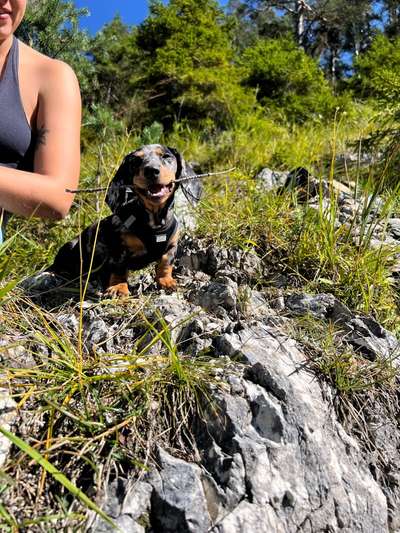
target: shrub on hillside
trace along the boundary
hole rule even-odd
[[[316,61],[310,57],[288,37],[283,37],[276,39],[260,39],[251,47],[244,51],[241,59],[241,63],[244,70],[244,84],[257,89],[257,96],[262,105],[283,111],[290,120],[303,121],[309,118],[330,115],[336,107],[336,101],[331,89]]]
[[[400,97],[400,38],[390,40],[383,35],[378,35],[374,40],[369,50],[358,58],[355,63],[355,75],[353,79],[353,87],[357,93],[364,97],[374,97],[384,102],[392,102]]]

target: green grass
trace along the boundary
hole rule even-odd
[[[138,327],[136,346],[128,353],[85,353],[55,319],[33,304],[27,301],[9,303],[2,316],[2,326],[12,325],[23,337],[34,336],[25,346],[39,363],[32,368],[13,368],[6,364],[0,369],[1,385],[10,391],[19,408],[31,412],[31,424],[42,429],[17,436],[9,433],[5,435],[21,450],[14,453],[4,472],[14,478],[29,470],[38,486],[26,488],[9,486],[5,505],[0,514],[8,524],[11,519],[6,504],[12,502],[12,495],[26,495],[26,518],[40,518],[31,514],[29,491],[36,490],[37,496],[51,489],[55,482],[61,483],[65,490],[57,489],[66,502],[66,515],[53,500],[53,506],[62,517],[58,523],[62,524],[66,516],[75,513],[85,514],[81,506],[72,505],[74,498],[79,498],[85,506],[99,512],[84,492],[89,488],[99,490],[108,470],[125,468],[146,472],[156,444],[192,453],[190,427],[203,402],[209,403],[208,391],[210,386],[218,386],[218,373],[223,361],[200,357],[193,359],[180,354],[173,340],[171,328],[161,317],[151,322],[135,302],[125,304],[125,311],[130,313],[129,327]],[[27,456],[31,457],[36,463],[27,466]],[[99,467],[103,463],[108,464],[105,472]],[[41,346],[40,351],[36,353],[34,346]],[[17,319],[19,327],[14,327]]]
[[[287,275],[295,286],[303,286],[305,291],[320,292],[331,292],[353,309],[372,314],[389,327],[395,327],[399,315],[397,292],[392,279],[390,268],[394,263],[400,248],[384,246],[370,248],[369,243],[371,237],[368,224],[358,242],[354,242],[350,230],[350,225],[336,225],[335,218],[337,208],[334,200],[327,212],[320,201],[316,209],[299,202],[295,193],[288,192],[278,195],[274,192],[265,192],[259,190],[255,181],[238,172],[223,182],[209,188],[205,200],[201,203],[197,235],[210,239],[222,246],[246,249],[254,247],[263,258],[270,271]],[[383,213],[383,221],[388,214]],[[361,225],[364,216],[361,212]],[[263,284],[269,284],[267,278]]]
[[[396,387],[396,378],[398,374],[394,361],[389,358],[378,357],[373,361],[368,360],[352,348],[344,339],[343,333],[338,326],[330,321],[323,321],[307,316],[292,322],[289,328],[289,334],[300,342],[308,358],[309,365],[319,376],[328,381],[343,400],[348,401],[354,400],[357,396],[361,397],[370,392],[379,394],[379,390],[394,391]],[[399,353],[393,356],[398,357]]]

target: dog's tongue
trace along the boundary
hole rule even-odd
[[[159,197],[163,196],[169,192],[169,190],[168,186],[157,184],[153,184],[155,185],[151,185],[148,190],[152,197],[153,196]]]

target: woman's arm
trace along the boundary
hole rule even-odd
[[[34,157],[34,173],[0,167],[0,206],[8,211],[27,217],[32,215],[56,219],[62,218],[68,213],[74,195],[64,192],[66,188],[76,188],[79,179],[80,161],[80,141],[81,103],[79,87],[75,74],[70,67],[60,61],[46,60],[40,67],[40,83],[36,121],[38,134]]]

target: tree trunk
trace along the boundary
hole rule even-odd
[[[296,0],[296,5],[295,9],[296,15],[296,38],[298,45],[302,48],[304,48],[304,38],[305,16],[305,4],[303,0]]]

